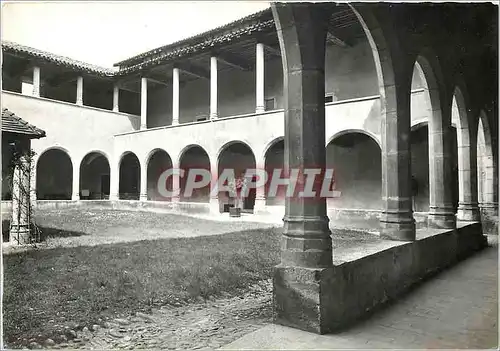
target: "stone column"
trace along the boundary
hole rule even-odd
[[[324,98],[325,86],[324,81],[325,45],[329,15],[328,6],[279,4],[272,8],[279,36],[283,38],[281,50],[283,54],[285,115],[284,158],[284,167],[287,174],[292,169],[302,170],[310,168],[326,167],[325,132],[325,111]],[[285,212],[281,264],[287,266],[314,268],[328,267],[332,266],[332,247],[325,198],[309,199],[287,196],[285,203]],[[297,183],[305,180],[301,178]]]
[[[180,97],[179,76],[179,69],[177,68],[173,68],[173,90],[172,111],[172,125],[176,125],[179,124],[179,116],[180,108],[179,110]]]
[[[119,112],[119,89],[118,85],[115,84],[114,86],[113,93],[113,112]]]
[[[139,200],[142,201],[147,201],[147,165],[142,165],[141,163],[140,168],[140,185]]]
[[[472,131],[470,127],[469,128],[457,130],[458,148],[458,157],[459,161],[458,165],[459,189],[459,200],[457,214],[457,220],[464,221],[480,221],[480,214],[478,201],[477,165],[477,148],[475,147],[477,138],[477,134]]]
[[[430,201],[428,220],[428,227],[435,228],[451,229],[456,228],[456,220],[455,211],[452,194],[453,179],[453,161],[452,142],[453,134],[451,128],[451,117],[452,103],[451,99],[446,99],[447,93],[439,91],[437,87],[436,90],[430,89],[429,93],[440,97],[441,102],[440,106],[433,106],[434,110],[429,120],[429,188]]]
[[[385,104],[381,108],[382,124],[381,130],[382,176],[382,208],[380,220],[381,236],[393,240],[410,241],[415,240],[415,222],[413,217],[411,185],[411,117],[410,108],[412,72],[404,70],[401,65],[394,73],[394,80],[384,82],[384,89],[386,93]]]
[[[271,3],[273,15],[280,43],[284,75],[284,145],[284,167],[288,175],[290,170],[302,171],[309,168],[324,168],[326,164],[324,95],[325,91],[325,55],[327,30],[332,6],[321,3]],[[281,247],[281,262],[274,270],[273,282],[275,323],[286,325],[317,333],[324,333],[329,329],[328,310],[325,306],[325,297],[328,292],[327,281],[333,269],[332,254],[332,243],[325,197],[306,198],[295,196],[286,196],[285,207],[284,226]],[[296,195],[306,180],[304,175],[299,174],[296,181],[291,180],[296,186]],[[313,186],[314,191],[320,191],[320,182]]]
[[[73,201],[80,200],[80,162],[73,162],[73,176],[72,195],[72,199]]]
[[[31,184],[30,179],[30,166],[29,157],[22,155],[14,170],[13,176],[12,205],[12,216],[10,228],[10,242],[18,244],[26,244],[30,243],[30,225],[31,221],[30,188]]]
[[[141,122],[140,129],[142,130],[147,129],[147,100],[148,102],[147,93],[148,88],[147,83],[147,78],[143,77],[141,79]]]
[[[84,77],[80,76],[78,77],[77,78],[77,85],[76,100],[76,104],[82,106],[83,104],[83,78]]]
[[[264,81],[265,83],[264,52],[264,45],[261,43],[257,43],[256,48],[256,113],[261,113],[265,111],[265,105],[264,100],[265,94],[264,89],[265,91],[265,86]]]
[[[40,67],[36,66],[34,66],[33,69],[33,91],[32,95],[36,97],[40,97],[40,75],[41,77]]]
[[[215,120],[218,116],[218,78],[217,57],[212,56],[210,61],[211,65],[210,70],[210,118]]]

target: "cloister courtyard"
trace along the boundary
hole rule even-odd
[[[177,42],[163,36],[189,26],[183,23],[173,30],[154,30],[127,42],[129,58],[102,66],[50,51],[41,41],[2,36],[2,150],[3,320],[4,346],[9,348],[156,349],[396,348],[498,348],[498,6],[494,4],[428,4],[271,2],[251,14],[191,36],[180,33]],[[128,29],[153,23],[124,4],[113,3],[113,9],[89,3],[91,9],[67,6],[74,16],[86,14],[96,27],[106,25],[94,39],[110,45]],[[151,16],[166,15],[156,22],[168,24],[175,11],[159,3],[147,4]],[[163,47],[141,47],[143,39],[157,37]],[[176,12],[181,19],[203,11],[198,7]],[[83,27],[71,24],[74,34],[90,36]],[[128,10],[133,19],[110,24]],[[45,30],[45,26],[33,26],[34,16],[22,28]],[[28,10],[19,8],[16,17],[21,22]],[[86,51],[104,53],[95,42]],[[74,38],[59,45],[82,44]],[[113,40],[103,39],[113,27]],[[61,31],[49,28],[46,38]]]

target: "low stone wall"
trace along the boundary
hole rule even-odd
[[[486,238],[483,234],[480,222],[460,226],[457,230],[440,231],[436,230],[419,230],[415,242],[401,242],[390,248],[325,269],[312,269],[278,266],[274,270],[274,302],[275,322],[284,325],[320,334],[330,333],[346,327],[368,314],[371,310],[400,295],[416,283],[470,255],[486,246]]]

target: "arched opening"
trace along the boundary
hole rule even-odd
[[[268,149],[265,154],[265,170],[268,176],[268,180],[266,183],[265,192],[265,196],[266,206],[274,206],[285,205],[286,186],[278,186],[277,190],[275,194],[270,194],[269,189],[271,182],[270,180],[275,170],[279,170],[281,176],[284,177],[284,142],[282,138],[272,143],[272,144]]]
[[[415,62],[412,80],[411,119],[413,126],[411,134],[412,172],[412,188],[413,208],[414,212],[429,212],[431,202],[441,202],[435,196],[443,197],[446,192],[450,192],[450,197],[453,213],[457,211],[459,199],[458,162],[458,145],[456,125],[461,127],[467,117],[460,117],[456,98],[453,99],[452,112],[452,120],[445,121],[442,116],[439,87],[436,74],[430,62],[420,55]],[[445,174],[441,158],[447,148],[443,138],[438,136],[442,135],[445,128],[449,128],[451,145],[451,162],[448,166],[452,168],[449,180],[444,179]],[[464,131],[460,136],[461,142],[464,133],[469,131]],[[427,136],[423,135],[427,131]],[[435,159],[436,155],[440,159]]]
[[[180,178],[180,200],[184,202],[197,202],[208,203],[210,200],[210,193],[211,187],[209,182],[208,185],[200,187],[194,187],[190,195],[186,190],[187,181],[189,178],[189,172],[196,172],[196,169],[207,171],[210,175],[210,160],[208,155],[202,147],[195,145],[188,147],[182,154],[180,158],[179,166],[181,170],[184,170],[184,176]],[[203,177],[201,175],[197,174],[195,178],[195,182],[201,182]]]
[[[429,212],[429,145],[428,141],[429,135],[427,122],[422,122],[412,127],[411,136],[411,157],[412,183],[412,188],[413,212]]]
[[[80,166],[80,200],[99,199],[109,199],[110,189],[110,167],[108,159],[101,152],[91,152],[84,157]]]
[[[119,174],[119,199],[128,200],[139,200],[140,184],[140,164],[139,160],[135,154],[131,152],[127,152],[122,158],[120,163]]]
[[[494,161],[491,137],[488,121],[485,112],[481,110],[478,126],[477,151],[477,168],[478,190],[478,201],[481,206],[491,206],[495,201],[495,186],[494,182],[495,176]]]
[[[51,149],[44,152],[38,159],[36,174],[36,185],[37,199],[42,200],[71,200],[72,194],[73,171],[73,167],[71,159],[67,152],[60,149]]]
[[[326,160],[327,168],[334,168],[335,190],[340,191],[340,197],[328,199],[328,206],[334,208],[363,209],[381,209],[381,150],[377,142],[370,136],[361,132],[345,132],[335,137],[328,143],[326,151]]]
[[[165,184],[158,184],[159,180],[162,173],[172,168],[172,162],[171,158],[167,152],[163,150],[159,149],[153,152],[147,164],[147,194],[148,200],[157,201],[171,201],[171,197],[165,197],[162,192],[158,190],[159,186],[165,187],[165,190],[172,191],[172,183],[173,185],[172,177],[168,177]]]
[[[233,142],[228,145],[226,145],[220,153],[218,159],[218,176],[219,178],[224,170],[232,170],[236,179],[243,177],[248,169],[256,169],[256,164],[255,157],[250,147],[242,142]],[[234,200],[227,191],[219,191],[219,208],[221,212],[229,212],[229,207],[235,206]],[[241,199],[241,203],[239,205],[243,212],[253,212],[256,193],[254,188],[249,190],[248,196]]]

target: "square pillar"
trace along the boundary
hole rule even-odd
[[[77,78],[77,85],[76,100],[76,104],[82,106],[83,106],[83,78],[84,77],[80,76],[78,77]]]
[[[34,66],[33,69],[33,90],[32,95],[36,97],[40,97],[40,75],[41,77],[40,67],[36,66]]]
[[[120,161],[118,160],[116,161],[110,160],[110,193],[109,200],[114,201],[120,200],[119,199],[119,190],[120,170],[120,165],[119,167]]]
[[[13,174],[12,187],[12,215],[10,227],[10,233],[9,238],[10,242],[17,244],[29,244],[31,241],[31,213],[30,194],[31,184],[30,180],[31,170],[31,165],[29,156],[25,155],[21,155],[16,165]]]
[[[179,114],[180,108],[179,110],[180,96],[179,75],[179,68],[173,68],[173,83],[172,110],[172,125],[176,125],[179,124]]]
[[[72,200],[76,201],[81,199],[80,198],[80,162],[74,162],[73,167],[73,175],[72,196]]]
[[[140,168],[140,183],[139,200],[142,201],[146,201],[148,200],[147,195],[147,165],[142,165],[141,163]]]
[[[140,129],[143,130],[147,129],[147,100],[148,102],[147,93],[148,87],[147,82],[147,78],[143,77],[141,79],[141,120]]]
[[[262,43],[257,43],[256,46],[256,113],[261,113],[265,111],[265,97],[264,99],[265,94],[264,89],[265,91],[265,75],[264,46]]]
[[[113,90],[113,112],[119,112],[119,89],[118,85],[115,84]]]
[[[210,118],[215,120],[218,116],[218,76],[217,57],[212,56],[210,62],[211,63],[210,70]]]

